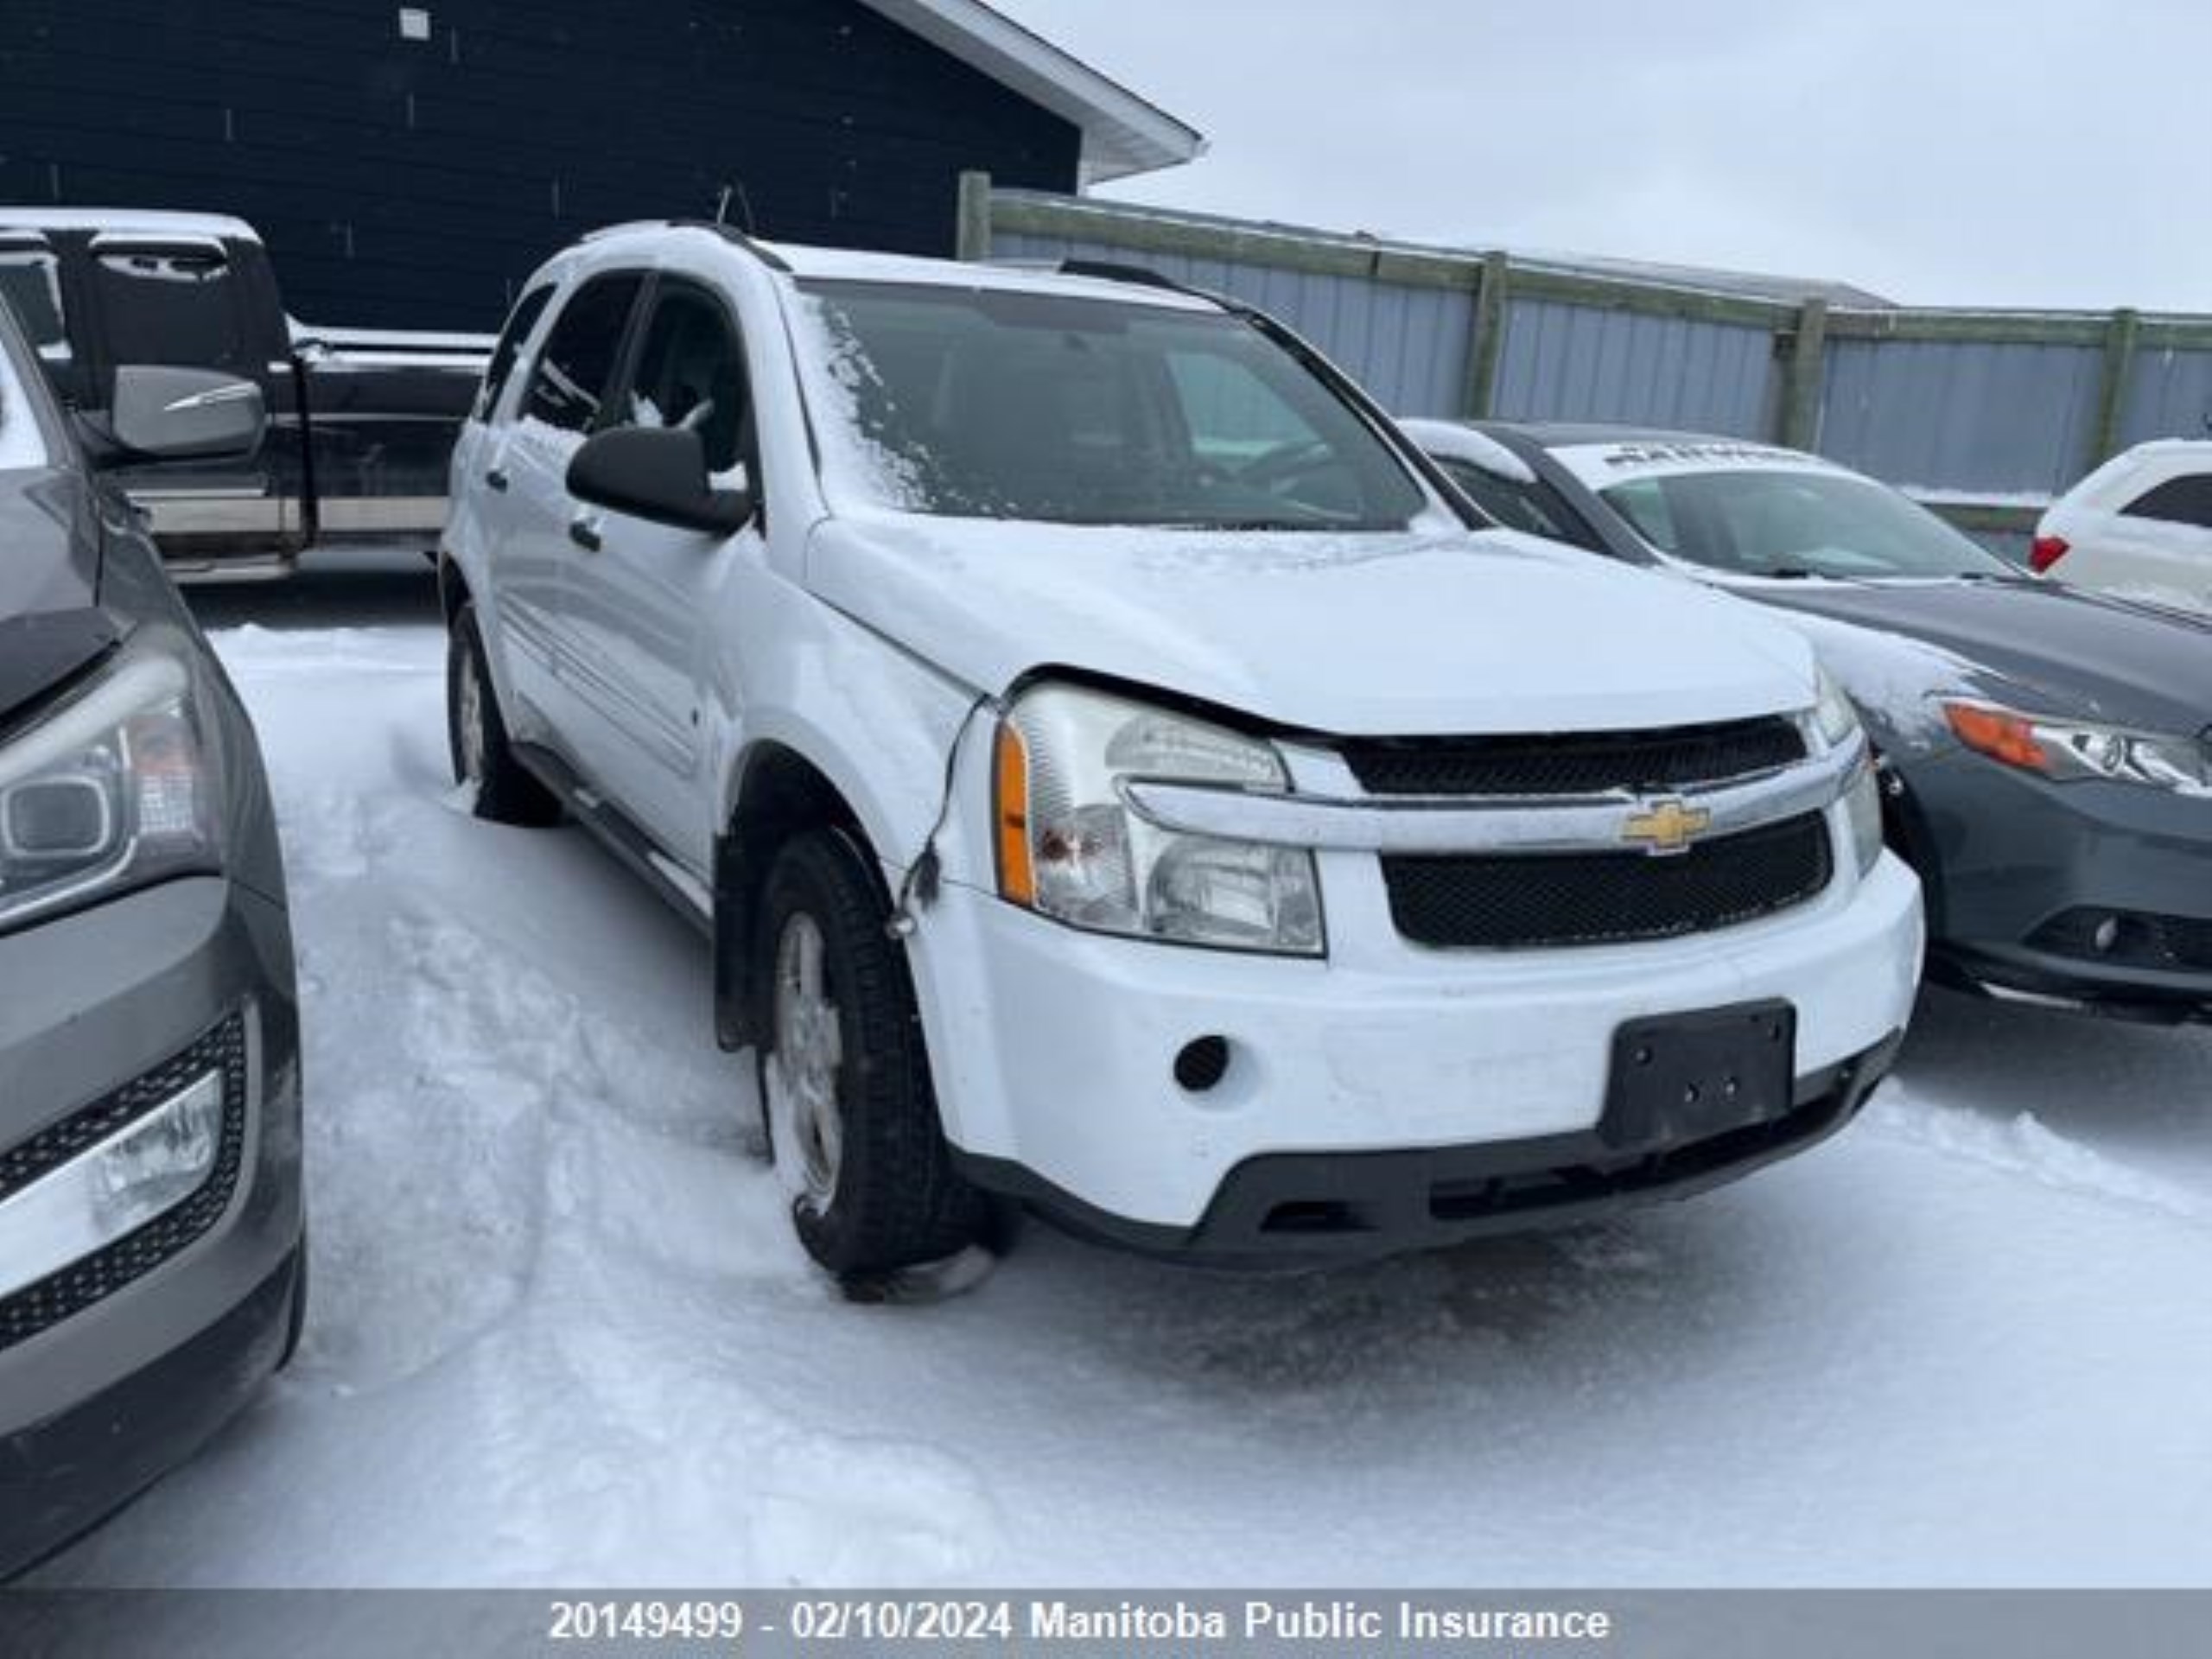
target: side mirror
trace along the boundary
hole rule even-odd
[[[251,456],[261,447],[267,425],[263,394],[257,385],[215,372],[186,368],[137,365],[117,368],[107,431],[119,462]]]
[[[750,489],[714,488],[707,466],[703,442],[698,432],[682,429],[626,427],[606,430],[588,439],[575,454],[566,475],[567,489],[578,500],[655,523],[721,537],[734,534],[753,518],[756,505]]]

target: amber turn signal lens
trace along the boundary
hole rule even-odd
[[[2025,769],[2047,772],[2050,767],[2048,755],[2037,740],[2031,722],[2014,715],[1967,703],[1944,703],[1944,712],[1953,731],[1965,745],[2000,762]]]
[[[1028,763],[1023,739],[1010,722],[999,727],[995,753],[994,810],[1000,894],[1009,901],[1033,907],[1036,893],[1028,830]]]

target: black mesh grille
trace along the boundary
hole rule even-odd
[[[24,1341],[111,1294],[181,1251],[209,1230],[226,1209],[238,1181],[244,1153],[247,1072],[244,1020],[235,1014],[177,1057],[101,1101],[0,1155],[0,1198],[28,1185],[124,1128],[211,1070],[221,1071],[225,1096],[222,1138],[214,1167],[199,1190],[184,1202],[110,1245],[0,1301],[0,1351]]]
[[[1491,796],[1574,796],[1621,790],[1649,794],[1745,776],[1794,764],[1806,758],[1803,738],[1793,722],[1770,717],[1661,731],[1496,737],[1355,740],[1344,745],[1344,758],[1364,789],[1379,795]]]
[[[1593,944],[1670,938],[1719,928],[1770,914],[1810,899],[1826,887],[1833,870],[1825,820],[1810,814],[1700,844],[1680,855],[1656,857],[1636,851],[1594,854],[1386,858],[1382,861],[1395,921],[1403,937],[1427,946],[1498,948]]]

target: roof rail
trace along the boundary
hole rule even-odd
[[[748,234],[725,222],[688,221],[675,221],[685,224],[698,224],[716,232],[726,240],[748,252],[772,270],[788,275],[791,268],[782,257]]]
[[[1062,259],[1055,268],[1060,275],[1147,287],[1213,301],[1219,296],[1194,289],[1147,267],[1077,257]]]
[[[580,240],[588,243],[620,232],[650,228],[690,229],[709,232],[747,252],[772,270],[788,274],[791,267],[779,254],[731,225],[693,218],[671,218],[661,219],[629,221],[600,227],[586,233]]]

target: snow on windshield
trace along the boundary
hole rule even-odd
[[[802,292],[793,310],[798,351],[810,404],[824,418],[815,423],[825,480],[847,480],[861,497],[899,512],[925,512],[925,496],[918,475],[925,459],[912,444],[904,452],[887,447],[870,428],[864,409],[883,393],[881,379],[861,346],[818,295]]]
[[[1242,321],[1205,308],[1125,302],[1084,295],[926,284],[820,282],[803,284],[793,305],[797,340],[829,486],[903,512],[1073,524],[1143,526],[1199,531],[1373,531],[1405,529],[1429,504],[1412,476],[1354,409],[1301,363]]]
[[[28,468],[46,466],[49,460],[45,440],[10,353],[0,349],[0,469]]]

